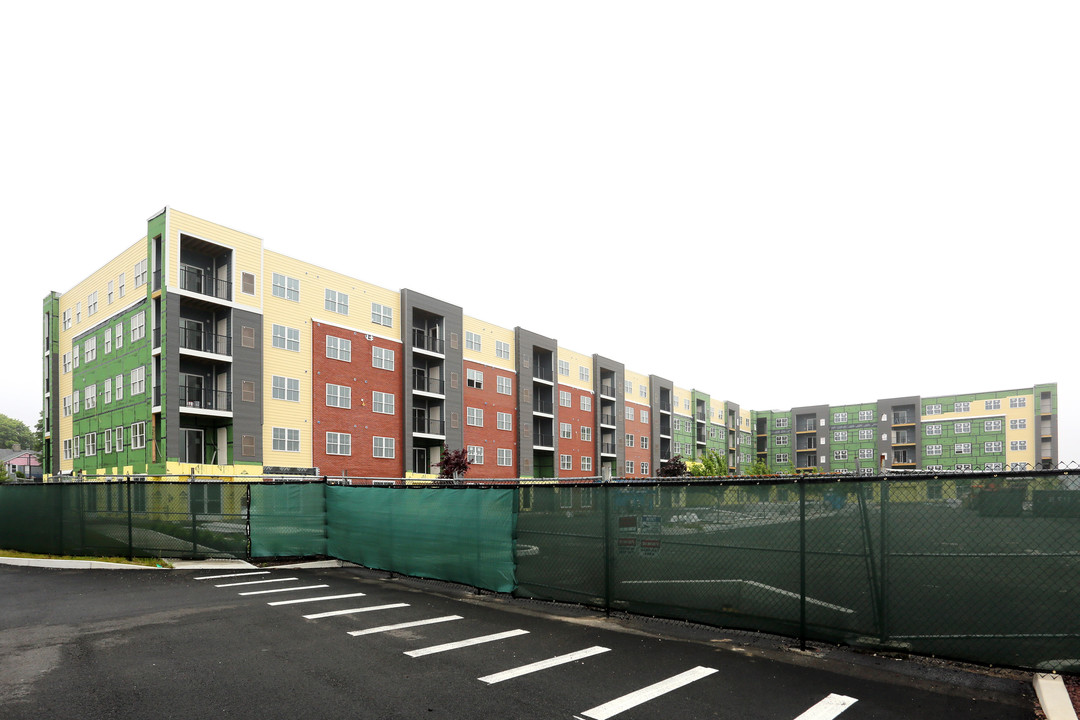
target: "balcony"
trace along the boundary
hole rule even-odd
[[[549,415],[553,414],[553,403],[550,399],[542,398],[534,398],[533,407],[533,412],[545,414]]]
[[[667,401],[661,400],[659,404],[659,408],[661,412],[670,413],[672,410],[671,402]]]
[[[180,332],[180,347],[186,350],[231,356],[231,338],[224,335],[181,327]],[[157,337],[155,328],[155,341]]]
[[[179,406],[181,410],[211,410],[227,412],[231,412],[231,391],[212,390],[197,386],[185,385],[179,385],[178,390]]]
[[[423,412],[413,412],[413,432],[421,434],[445,436],[445,421],[428,418]]]
[[[533,447],[541,447],[550,448],[554,447],[554,436],[549,433],[544,433],[538,432],[534,434]]]
[[[424,329],[418,328],[413,328],[412,335],[412,344],[413,348],[441,355],[444,354],[444,341],[436,336],[429,334]]]
[[[606,426],[615,427],[616,423],[615,414],[603,413],[600,419],[600,424]]]
[[[617,455],[616,445],[613,443],[602,443],[601,448],[601,454],[606,455]]]
[[[552,368],[550,366],[546,366],[534,360],[533,374],[533,378],[549,382],[552,382],[553,378]]]
[[[231,281],[208,276],[200,269],[189,266],[180,266],[179,271],[179,280],[181,289],[222,300],[231,301],[232,289]]]
[[[424,392],[441,395],[445,395],[445,381],[441,379],[432,377],[428,375],[422,370],[414,369],[412,387],[414,391]]]
[[[897,432],[893,434],[893,445],[912,445],[916,442],[914,433],[902,432]]]
[[[915,417],[914,413],[906,412],[894,412],[892,418],[892,426],[905,425],[911,425],[915,423]]]
[[[600,394],[604,396],[615,398],[615,390],[614,385],[610,384],[601,384],[600,390]]]

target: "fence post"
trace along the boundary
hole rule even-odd
[[[799,634],[800,650],[806,651],[806,493],[805,480],[799,478],[800,514],[799,518],[800,526],[799,554],[800,560],[800,609]]]
[[[604,526],[603,537],[605,558],[604,567],[605,601],[605,610],[606,616],[610,617],[611,603],[611,590],[612,574],[611,570],[612,560],[610,521],[611,485],[602,484],[601,487],[604,494]]]
[[[889,632],[888,602],[889,590],[889,562],[888,510],[890,499],[888,480],[883,478],[881,482],[880,516],[880,543],[881,547],[880,572],[880,606],[879,614],[881,621],[881,632],[880,639],[883,644],[888,642]]]
[[[127,559],[133,560],[133,530],[132,525],[133,521],[132,514],[132,501],[131,480],[130,476],[126,476],[127,512],[128,538],[128,552]]]

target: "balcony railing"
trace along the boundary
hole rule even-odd
[[[897,425],[914,424],[915,420],[913,414],[905,412],[893,413],[893,425]]]
[[[413,413],[413,432],[427,434],[445,436],[445,421],[441,420],[432,419],[423,414]]]
[[[660,411],[670,413],[672,409],[670,401],[661,401],[659,404]]]
[[[180,408],[217,410],[222,411],[231,411],[231,392],[214,390],[196,386],[180,385],[178,389],[179,404]]]
[[[444,354],[444,341],[436,336],[428,334],[425,330],[418,328],[413,328],[413,348],[440,354]]]
[[[615,397],[615,392],[614,385],[608,384],[601,384],[600,391],[601,395],[604,395],[610,397]]]
[[[179,279],[181,288],[185,290],[227,301],[231,301],[231,294],[232,285],[231,281],[208,276],[200,269],[182,265],[179,269]]]
[[[553,375],[552,367],[539,363],[541,362],[534,361],[533,374],[533,378],[548,381],[552,381]]]
[[[533,411],[546,414],[553,414],[553,403],[551,400],[542,398],[534,398],[533,407]]]
[[[601,414],[600,421],[601,425],[616,426],[616,419],[614,414]]]
[[[231,340],[228,336],[181,327],[180,332],[180,347],[188,350],[225,355],[231,355]]]
[[[414,369],[413,374],[413,390],[438,394],[445,394],[445,381],[439,378],[431,377],[421,370]]]
[[[601,448],[601,453],[607,455],[617,455],[616,445],[613,443],[602,443]]]
[[[537,446],[542,447],[554,447],[554,436],[549,433],[542,433],[538,432],[534,434],[534,439],[533,444],[535,448]]]

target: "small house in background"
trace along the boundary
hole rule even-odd
[[[0,449],[0,464],[7,473],[9,480],[25,479],[41,482],[43,474],[42,467],[39,459],[33,451],[23,449],[17,444],[8,449]]]

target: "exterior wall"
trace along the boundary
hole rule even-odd
[[[517,446],[514,428],[516,427],[514,394],[517,377],[512,371],[483,364],[466,358],[464,362],[466,380],[464,392],[464,446],[470,450],[470,456],[475,459],[480,458],[482,462],[472,464],[468,474],[468,478],[511,478],[516,476]],[[499,425],[499,412],[510,416],[501,429]],[[499,378],[510,384],[503,387],[508,388],[509,392],[500,392]],[[482,425],[470,424],[470,414],[473,423],[477,422],[477,410]],[[502,455],[504,464],[500,464],[500,449],[504,451]],[[473,374],[470,380],[470,370]]]
[[[878,421],[875,403],[864,404],[831,406],[828,419],[829,435],[829,447],[831,454],[831,468],[835,471],[858,473],[868,469],[872,471],[877,467],[877,436]]]
[[[558,477],[591,477],[599,474],[596,456],[594,435],[597,431],[595,408],[596,399],[591,390],[560,383],[557,387],[560,399],[564,392],[570,394],[570,403],[568,407],[560,404],[557,430],[559,434],[559,452]],[[564,424],[569,425],[570,437],[564,437],[561,431]],[[563,461],[566,456],[570,459],[570,468],[565,468]]]

